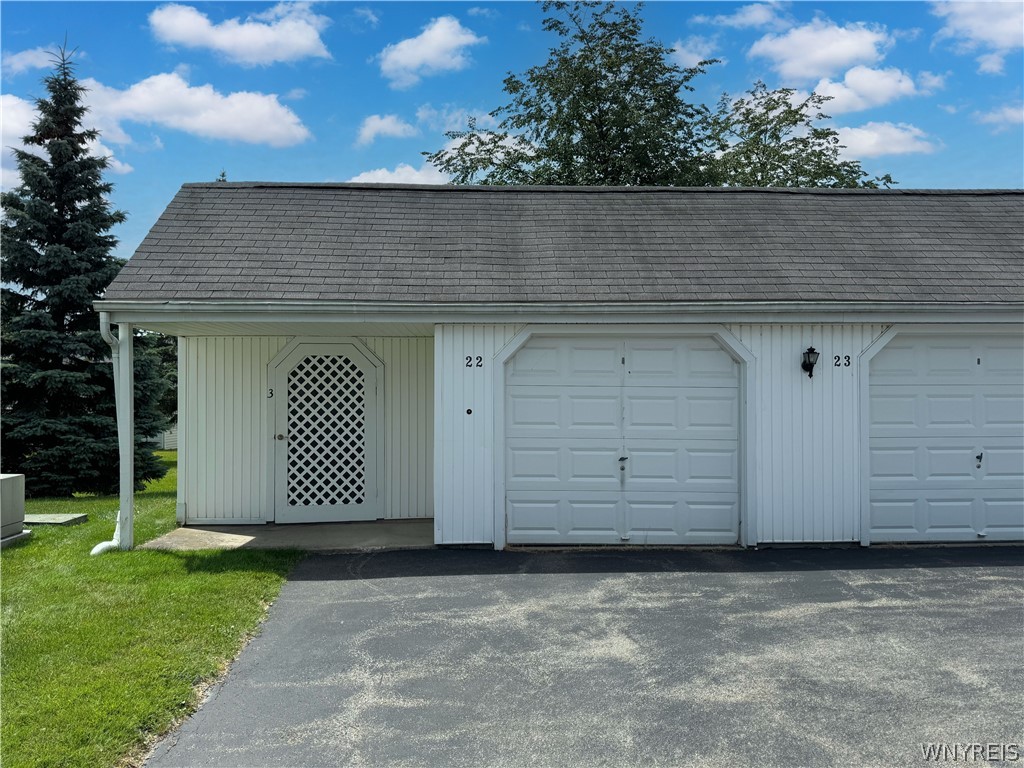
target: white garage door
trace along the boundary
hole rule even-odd
[[[872,541],[933,541],[1012,540],[1024,537],[1024,339],[992,334],[985,336],[898,336],[871,361],[870,413],[871,489],[870,534]]]
[[[506,504],[507,542],[541,544],[692,544],[735,543],[738,537],[738,365],[711,339],[597,339],[577,338],[533,338],[506,366]]]

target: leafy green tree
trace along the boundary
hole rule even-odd
[[[713,182],[713,157],[709,140],[709,111],[704,106],[687,103],[682,96],[693,89],[689,82],[713,62],[705,61],[689,69],[671,63],[671,50],[655,40],[642,38],[641,4],[632,9],[615,3],[546,1],[543,28],[560,38],[544,64],[530,68],[522,75],[508,74],[502,87],[512,100],[490,114],[500,120],[497,130],[483,130],[472,120],[466,130],[448,132],[449,146],[432,153],[423,153],[437,168],[452,175],[455,183],[577,185],[703,185]]]
[[[109,230],[125,219],[125,213],[112,209],[107,197],[113,186],[102,179],[108,161],[89,152],[99,133],[81,126],[87,109],[83,102],[85,89],[76,79],[70,53],[64,48],[55,57],[53,72],[43,80],[48,96],[36,101],[37,118],[24,142],[41,154],[14,150],[22,183],[2,196],[2,323],[2,408],[2,471],[26,474],[26,491],[31,495],[69,496],[74,492],[112,493],[118,484],[118,453],[110,349],[102,338],[92,305],[123,265],[112,253],[118,242]],[[166,421],[154,406],[166,387],[144,342],[136,355],[136,483],[161,476],[165,471],[141,440],[162,430]]]
[[[819,123],[829,118],[821,109],[830,98],[814,93],[799,100],[794,90],[785,88],[769,91],[764,82],[758,81],[743,97],[734,100],[724,93],[714,116],[714,134],[721,150],[718,162],[718,181],[725,186],[764,187],[794,187],[871,188],[888,187],[896,183],[889,174],[872,178],[862,167],[859,161],[841,159],[842,146],[837,130]]]

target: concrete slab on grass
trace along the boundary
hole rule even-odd
[[[81,513],[76,514],[26,514],[24,519],[26,524],[33,525],[75,525],[83,523],[87,521],[87,514]]]

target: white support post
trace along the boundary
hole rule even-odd
[[[134,387],[133,344],[132,325],[121,322],[118,326],[117,346],[119,353],[119,365],[115,366],[115,397],[119,446],[120,484],[120,505],[118,523],[120,535],[118,545],[121,550],[133,549],[134,539]]]

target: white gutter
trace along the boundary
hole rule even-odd
[[[103,338],[110,346],[112,351],[113,374],[115,382],[119,379],[120,371],[120,347],[117,338],[112,334],[109,313],[100,311],[100,331]],[[112,540],[101,542],[92,548],[90,555],[97,555],[120,548],[120,510],[118,510],[117,520]]]
[[[110,312],[117,323],[125,322],[160,330],[159,323],[238,323],[259,324],[302,323],[404,323],[408,324],[553,322],[560,323],[720,323],[727,322],[804,323],[871,322],[885,324],[901,322],[948,323],[953,316],[980,323],[1017,323],[1022,317],[1024,303],[1016,302],[797,302],[618,302],[605,304],[590,302],[548,302],[538,303],[494,302],[450,303],[227,300],[187,301],[149,300],[105,300],[94,302],[95,310]]]
[[[101,300],[94,302],[94,308],[99,312],[210,313],[228,313],[249,312],[356,315],[428,315],[435,318],[439,314],[462,315],[483,313],[492,314],[537,315],[609,313],[656,314],[669,312],[684,314],[707,312],[750,313],[773,312],[890,312],[1007,310],[1022,309],[1024,302],[909,302],[851,301],[839,302],[817,301],[807,302],[753,301],[569,302],[447,302],[262,300],[258,299],[223,300],[139,300]]]

